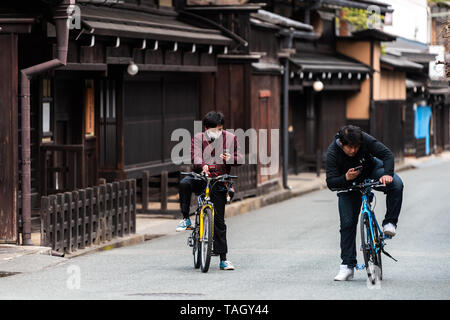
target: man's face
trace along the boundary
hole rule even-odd
[[[360,147],[360,145],[344,145],[343,148],[344,153],[348,156],[350,157],[354,157],[358,151]]]
[[[223,127],[224,126],[220,125],[214,128],[210,128],[206,129],[205,134],[208,141],[212,141],[217,139],[221,136],[223,128]]]

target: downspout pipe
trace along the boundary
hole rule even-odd
[[[288,160],[289,154],[288,150],[289,146],[289,134],[288,130],[289,122],[289,77],[290,73],[289,68],[289,58],[285,57],[284,60],[283,87],[283,95],[282,118],[282,129],[283,161],[282,175],[283,181],[283,187],[286,189],[292,189],[288,184]],[[284,41],[284,49],[291,49],[293,40],[293,33],[291,32],[285,36]]]
[[[32,77],[58,67],[66,65],[67,60],[69,29],[68,18],[69,18],[68,7],[75,4],[75,0],[63,0],[60,4],[54,7],[54,12],[53,16],[55,24],[57,39],[57,50],[55,59],[21,70],[21,134],[22,156],[22,172],[21,176],[22,190],[22,245],[33,245],[31,238],[31,149],[30,145],[31,141],[30,128],[30,84]]]

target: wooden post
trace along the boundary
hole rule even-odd
[[[125,228],[125,183],[124,181],[120,181],[119,185],[120,187],[120,199],[119,203],[120,217],[120,236],[122,237],[124,236]]]
[[[58,210],[57,210],[59,218],[59,223],[60,223],[59,227],[60,237],[60,241],[58,247],[55,249],[61,249],[61,252],[64,252],[64,242],[65,238],[64,225],[64,201],[63,194],[58,194],[57,197],[57,204]]]
[[[57,199],[55,195],[51,195],[49,198],[50,202],[50,205],[52,209],[53,223],[53,239],[49,239],[52,243],[52,249],[55,250],[56,250],[57,238],[57,232],[58,214],[57,203]],[[50,217],[49,215],[47,222],[48,220],[49,222]]]
[[[142,190],[141,188],[142,196],[142,210],[143,212],[147,212],[148,211],[149,195],[149,172],[147,171],[143,171],[142,176]]]
[[[318,150],[316,152],[316,174],[318,178],[320,176],[321,164],[321,152],[322,151]]]
[[[100,197],[99,206],[99,214],[100,216],[99,221],[100,221],[99,225],[101,237],[100,238],[101,242],[106,241],[106,190],[106,185],[101,185],[99,188]]]
[[[106,195],[107,199],[105,209],[106,207],[106,212],[105,210],[106,215],[107,235],[107,239],[109,242],[112,238],[112,210],[113,206],[112,205],[113,197],[112,184],[108,183],[110,184],[106,184]]]
[[[99,187],[94,187],[95,203],[94,212],[96,224],[95,231],[96,232],[94,244],[100,244],[101,226],[100,228],[101,224],[100,201],[100,191]]]
[[[127,224],[127,234],[128,236],[131,232],[131,220],[132,216],[131,211],[132,202],[131,187],[131,182],[132,181],[128,180],[126,182],[126,190],[127,194],[126,201],[126,208],[127,216],[126,214]]]
[[[42,197],[41,199],[40,220],[40,246],[46,246],[48,241],[49,233],[48,235],[49,230],[49,226],[47,224],[47,218],[49,214],[48,212],[49,210],[49,201],[48,197]]]
[[[113,237],[117,237],[119,233],[118,228],[119,222],[118,218],[119,212],[119,183],[117,182],[113,182],[113,211]]]
[[[94,205],[94,190],[91,188],[87,188],[86,191],[87,200],[89,201],[88,210],[88,233],[87,231],[88,239],[88,246],[92,246],[93,230],[93,225]]]
[[[81,217],[81,230],[80,249],[84,249],[86,245],[86,225],[87,221],[86,216],[87,205],[86,196],[86,191],[84,190],[80,190],[79,193],[79,197],[81,201],[81,209],[80,213]]]
[[[132,222],[133,226],[132,231],[133,234],[136,233],[136,192],[137,188],[136,187],[136,181],[134,178],[132,181],[132,189],[133,193],[132,198]]]
[[[67,205],[67,210],[65,215],[65,219],[63,219],[67,221],[67,252],[70,253],[72,252],[72,240],[73,242],[72,235],[72,225],[73,227],[72,220],[72,215],[73,207],[72,198],[72,194],[68,192],[67,191],[64,195],[65,202]]]
[[[73,235],[72,233],[73,239],[73,250],[75,251],[78,249],[79,245],[79,228],[80,224],[79,217],[80,210],[79,201],[79,193],[78,191],[74,191],[72,192],[73,210],[73,216],[74,220],[73,227]]]
[[[41,194],[46,196],[48,193],[48,181],[47,162],[47,152],[48,151],[44,150],[42,151],[41,152],[41,161],[40,168],[41,166],[41,171],[43,174],[41,184]]]
[[[161,176],[161,186],[160,190],[161,200],[161,211],[163,214],[167,213],[168,195],[168,172],[166,171],[162,171]]]

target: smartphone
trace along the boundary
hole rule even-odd
[[[354,171],[358,171],[362,170],[363,166],[361,165],[358,166],[353,168]]]

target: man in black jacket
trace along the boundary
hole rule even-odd
[[[350,186],[355,182],[359,183],[367,179],[377,179],[386,186],[376,188],[386,194],[387,211],[382,224],[384,233],[389,236],[395,236],[397,223],[401,208],[403,191],[403,183],[400,177],[394,173],[394,157],[391,151],[383,144],[356,126],[349,125],[341,128],[328,148],[326,160],[326,178],[328,189],[333,190]],[[356,232],[361,204],[361,193],[355,192],[338,193],[338,205],[340,217],[341,253],[342,262],[339,274],[334,278],[338,281],[353,279],[353,271],[356,264]]]

